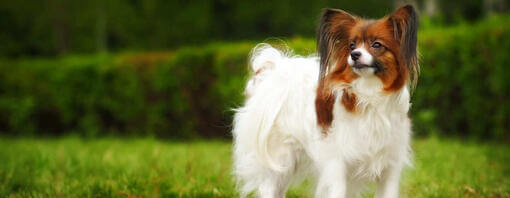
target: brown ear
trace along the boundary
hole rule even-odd
[[[401,46],[401,50],[402,58],[405,62],[411,72],[411,78],[413,85],[418,73],[417,41],[418,21],[418,16],[413,6],[408,5],[398,8],[389,18],[392,25],[395,39],[399,42]]]
[[[332,59],[334,59],[336,49],[340,47],[348,47],[348,43],[349,33],[350,29],[355,25],[356,21],[356,17],[344,11],[337,9],[325,9],[322,14],[320,22],[317,33],[317,50],[319,54],[320,58],[320,65],[319,82],[324,77],[328,69]]]

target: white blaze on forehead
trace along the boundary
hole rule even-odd
[[[364,48],[364,44],[359,47],[353,50],[352,52],[360,52],[361,54],[357,62],[359,64],[372,65],[373,61],[373,56]],[[348,62],[349,65],[354,65],[354,61],[352,60],[352,56],[349,55]]]

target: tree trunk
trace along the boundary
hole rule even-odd
[[[105,52],[108,50],[107,45],[107,36],[106,31],[107,26],[107,16],[105,10],[106,10],[105,5],[106,2],[102,0],[98,0],[97,2],[96,0],[96,46],[97,52]]]
[[[66,54],[69,50],[69,27],[67,9],[67,5],[61,0],[49,0],[50,13],[50,17],[51,23],[53,30],[54,39],[55,43],[56,51],[59,54]]]
[[[425,6],[424,4],[425,10],[425,15],[431,17],[436,15],[438,9],[437,6],[437,0],[425,0]]]

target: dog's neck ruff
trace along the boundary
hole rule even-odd
[[[333,91],[337,93],[337,100],[342,100],[342,96],[348,92],[351,96],[354,95],[356,99],[355,104],[355,111],[352,113],[361,114],[368,110],[373,110],[382,111],[386,113],[398,112],[399,113],[407,113],[410,106],[410,94],[406,85],[399,90],[394,92],[384,91],[382,82],[375,76],[367,77],[359,78],[348,84],[344,84],[338,87]]]

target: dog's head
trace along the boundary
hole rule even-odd
[[[318,30],[317,40],[318,50],[320,57],[320,68],[319,85],[316,106],[319,124],[326,125],[332,121],[331,111],[335,97],[331,90],[340,85],[346,85],[359,78],[379,78],[382,84],[382,92],[395,92],[402,89],[406,84],[415,85],[419,69],[417,57],[417,34],[418,18],[415,10],[412,6],[408,5],[399,8],[392,14],[377,20],[367,20],[337,9],[326,9],[323,13]],[[345,91],[341,101],[347,110],[353,110],[356,100],[356,95]]]
[[[320,79],[329,78],[334,81],[336,79],[348,83],[356,78],[367,77],[374,75],[380,78],[384,85],[385,91],[396,91],[403,87],[407,82],[414,83],[415,77],[418,71],[417,56],[417,14],[412,6],[409,5],[398,8],[395,12],[390,15],[378,20],[366,20],[337,9],[326,9],[323,14],[320,23],[318,31],[318,50],[321,58]]]

